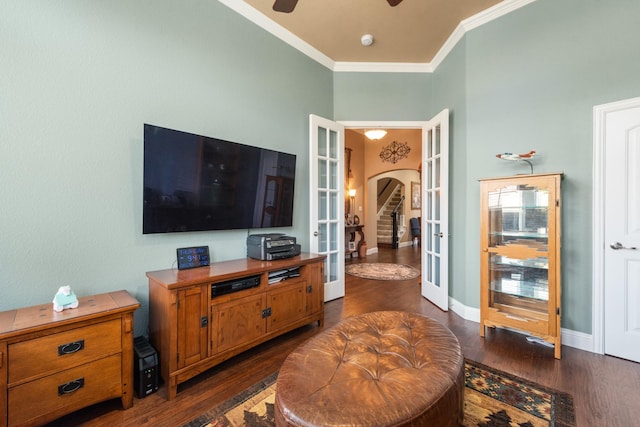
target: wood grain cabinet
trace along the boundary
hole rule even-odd
[[[520,330],[554,345],[554,356],[559,359],[561,355],[561,184],[562,173],[529,175],[481,180],[481,296],[480,300],[481,336],[485,337],[485,328],[499,326]]]
[[[175,398],[179,384],[243,351],[284,333],[313,322],[323,325],[324,317],[324,255],[303,254],[292,258],[274,261],[258,261],[250,258],[214,263],[210,266],[186,270],[172,269],[148,272],[149,286],[149,323],[151,343],[159,353],[160,372],[167,386],[167,396],[169,400]],[[276,281],[273,276],[285,270],[293,273],[284,280]],[[236,283],[247,279],[254,286],[237,290]],[[232,283],[227,290],[219,294],[213,290]]]
[[[0,407],[1,413],[0,426],[34,426],[41,425],[81,408],[112,398],[120,398],[125,409],[130,408],[133,404],[133,312],[141,305],[125,291],[109,293],[79,298],[78,308],[55,312],[51,303],[8,311],[0,313]]]

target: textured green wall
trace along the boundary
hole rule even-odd
[[[173,267],[176,247],[209,244],[214,261],[246,256],[246,230],[142,236],[142,201],[143,123],[149,123],[297,154],[294,227],[284,230],[297,236],[308,250],[308,113],[333,116],[333,73],[256,26],[217,1],[40,1],[0,1],[0,30],[0,199],[2,203],[0,227],[0,283],[4,291],[0,310],[49,302],[60,285],[71,285],[79,296],[126,288],[144,304],[136,313],[136,333],[144,333],[147,325],[147,271]]]
[[[494,156],[505,151],[522,152],[536,149],[535,172],[564,172],[562,261],[563,277],[563,328],[591,334],[592,310],[592,140],[592,110],[594,105],[640,96],[640,50],[636,48],[640,35],[640,2],[633,0],[537,0],[529,5],[468,32],[432,75],[395,74],[335,73],[335,117],[339,120],[421,120],[431,117],[444,108],[451,109],[450,218],[450,295],[472,309],[479,306],[479,178],[529,173],[528,165],[501,161]],[[398,95],[391,92],[394,86],[402,89]]]
[[[281,42],[216,1],[127,1],[91,2],[75,0],[21,2],[0,0],[0,94],[0,198],[3,202],[0,230],[0,281],[5,291],[0,310],[50,301],[58,287],[69,283],[80,295],[126,288],[144,303],[136,315],[136,333],[146,331],[147,271],[171,267],[178,246],[208,244],[215,260],[244,257],[246,231],[143,236],[141,232],[142,176],[142,124],[146,122],[298,154],[294,225],[291,231],[308,247],[308,178],[304,172],[308,159],[308,113],[341,120],[415,121],[428,119],[444,108],[451,109],[451,296],[470,307],[478,307],[479,247],[478,178],[528,172],[525,166],[496,160],[497,152],[537,150],[536,172],[564,171],[563,327],[587,333],[591,332],[592,106],[640,95],[639,2],[635,0],[539,0],[468,33],[433,74],[371,73],[333,73]]]
[[[534,148],[538,154],[534,161],[534,172],[563,171],[563,237],[562,242],[563,328],[591,334],[592,314],[592,203],[593,158],[592,113],[594,105],[640,96],[640,51],[636,48],[640,35],[640,2],[624,0],[539,0],[521,9],[467,33],[464,44],[464,61],[465,111],[464,138],[454,140],[452,162],[453,181],[464,171],[464,185],[455,185],[454,204],[465,212],[466,219],[461,220],[457,211],[453,213],[453,233],[457,236],[460,230],[464,230],[466,248],[460,248],[461,242],[454,237],[453,264],[463,261],[466,268],[465,293],[458,293],[458,283],[454,283],[454,296],[469,306],[478,306],[479,257],[478,210],[479,203],[478,178],[528,173],[528,165],[501,161],[494,155],[503,152],[526,152]],[[459,90],[457,80],[437,89],[443,93]],[[446,98],[438,105],[449,105]]]
[[[432,75],[424,73],[380,73],[358,72],[341,72],[334,75],[334,119],[356,121],[361,120],[408,121],[424,121],[432,117],[429,109],[432,87]]]

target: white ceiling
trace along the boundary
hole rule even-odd
[[[220,1],[324,65],[336,71],[432,71],[465,32],[536,0],[404,0],[397,6],[391,7],[386,0],[299,0],[293,12],[289,13],[276,12],[272,10],[274,0],[220,0]],[[375,40],[371,46],[365,47],[360,43],[363,34],[372,34]]]

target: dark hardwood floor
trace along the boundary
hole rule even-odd
[[[368,280],[347,276],[345,297],[325,304],[325,328],[331,327],[345,317],[378,310],[404,310],[422,313],[438,320],[451,329],[458,338],[466,358],[500,369],[549,387],[569,393],[573,396],[578,426],[640,426],[640,364],[591,353],[564,346],[561,360],[554,359],[552,348],[530,343],[520,334],[499,329],[488,331],[485,339],[479,337],[479,324],[464,320],[452,311],[443,312],[421,297],[418,279],[397,282]],[[229,398],[277,370],[289,352],[305,340],[320,331],[316,325],[308,325],[246,352],[192,379],[179,387],[177,398],[170,402],[166,401],[166,389],[162,386],[158,392],[143,399],[135,399],[133,408],[123,411],[118,400],[109,401],[80,411],[56,421],[52,426],[180,426]],[[362,260],[366,262],[396,262],[420,267],[420,248],[408,247],[395,250],[385,249]],[[347,263],[361,261],[348,259]]]

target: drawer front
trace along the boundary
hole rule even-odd
[[[119,319],[82,327],[38,338],[9,345],[8,353],[9,369],[9,386],[17,382],[33,379],[86,363],[121,351],[121,323]]]
[[[121,355],[114,355],[107,358],[96,361],[34,381],[10,388],[8,392],[8,414],[9,426],[19,425],[27,422],[42,423],[98,402],[121,396],[122,392],[121,379]]]

